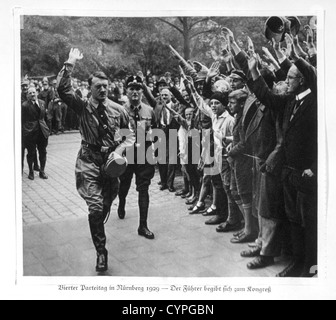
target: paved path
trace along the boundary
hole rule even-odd
[[[137,236],[138,219],[137,194],[133,184],[127,200],[125,220],[119,220],[116,213],[117,203],[114,203],[110,218],[106,225],[107,245],[109,252],[109,270],[105,275],[112,276],[192,277],[270,277],[282,270],[286,262],[281,260],[275,265],[264,270],[250,271],[245,267],[249,259],[240,258],[240,251],[246,248],[246,245],[234,245],[230,243],[231,234],[220,234],[215,231],[215,227],[204,225],[205,218],[201,215],[189,215],[183,200],[166,191],[159,191],[157,172],[150,188],[150,198],[149,227],[155,233],[156,239],[152,241]],[[24,276],[95,276],[95,251],[92,244],[87,219],[87,210],[85,202],[79,196],[75,188],[74,165],[80,142],[79,132],[73,132],[49,137],[47,168],[48,180],[41,180],[36,172],[35,181],[28,180],[27,163],[22,178],[23,257]],[[176,179],[176,187],[182,186],[182,179],[179,175]]]

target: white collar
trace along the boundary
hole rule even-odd
[[[218,119],[221,118],[226,118],[229,114],[227,110],[225,110],[218,118]]]
[[[303,99],[311,93],[311,89],[307,89],[307,90],[297,95],[296,96],[296,100],[299,101],[303,100]]]

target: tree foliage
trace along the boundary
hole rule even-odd
[[[53,75],[57,74],[66,60],[71,47],[78,47],[84,53],[84,60],[76,66],[74,76],[83,79],[87,78],[92,71],[99,69],[105,72],[110,78],[132,74],[140,70],[145,74],[149,70],[154,74],[162,74],[167,71],[178,73],[176,62],[171,56],[168,47],[169,43],[188,59],[197,60],[209,66],[213,60],[210,51],[213,39],[217,36],[221,26],[225,26],[231,29],[239,41],[244,45],[247,35],[251,37],[257,49],[268,45],[264,35],[264,25],[267,17],[175,17],[153,18],[92,17],[52,16],[24,16],[24,27],[21,31],[21,67],[22,75],[36,76]],[[309,17],[300,17],[302,24],[307,24]]]

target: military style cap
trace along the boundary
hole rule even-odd
[[[112,178],[115,178],[121,176],[126,170],[128,163],[126,158],[121,156],[117,153],[116,152],[112,152],[109,156],[104,166],[103,165],[103,169],[105,173],[106,174]]]
[[[243,71],[236,69],[231,72],[230,77],[230,78],[234,79],[232,78],[238,79],[236,78],[243,80],[245,83],[247,80],[245,73]]]
[[[133,86],[142,87],[143,83],[142,79],[138,76],[130,76],[126,81],[126,88],[131,87],[129,86]]]

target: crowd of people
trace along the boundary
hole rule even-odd
[[[124,157],[127,150],[143,148],[146,152],[165,142],[165,152],[156,154],[160,178],[160,188],[184,199],[190,214],[200,214],[210,218],[204,223],[217,226],[216,231],[222,233],[233,232],[231,244],[248,243],[250,248],[241,252],[241,257],[254,258],[246,265],[250,269],[265,268],[277,262],[276,258],[284,255],[291,256],[291,262],[277,277],[311,277],[310,268],[317,266],[317,95],[316,44],[313,31],[307,27],[306,50],[300,44],[297,36],[282,34],[287,47],[283,48],[281,42],[272,37],[273,54],[263,46],[263,56],[258,55],[250,38],[246,49],[239,46],[231,30],[223,27],[221,38],[224,48],[221,58],[208,67],[199,62],[185,61],[175,49],[170,46],[171,53],[180,67],[180,75],[173,76],[168,72],[161,77],[141,73],[111,82],[103,72],[96,72],[91,75],[87,84],[71,77],[72,70],[83,55],[76,49],[72,49],[57,79],[50,84],[42,82],[43,88],[38,95],[35,84],[27,84],[28,100],[31,95],[48,109],[35,116],[42,121],[45,115],[45,126],[52,133],[52,119],[56,118],[56,133],[64,128],[63,115],[72,110],[81,132],[82,143],[76,164],[76,187],[88,206],[91,235],[97,252],[97,272],[107,271],[107,255],[104,223],[114,199],[119,196],[118,216],[124,220],[127,195],[134,174],[136,179],[140,217],[138,233],[148,239],[154,239],[154,233],[149,230],[147,223],[150,200],[148,190],[155,172],[153,163],[146,159],[141,162],[135,151],[126,170],[120,177],[101,176],[104,164],[112,151]],[[46,142],[36,143],[44,139],[34,138],[35,144],[27,142],[29,171],[34,171],[34,158],[37,148],[44,167]],[[153,129],[160,129],[163,134],[159,138],[147,139],[144,144],[138,137],[139,129],[150,135]],[[176,191],[174,184],[176,169],[182,167],[184,188]],[[23,129],[29,121],[24,112],[27,103],[22,104]],[[128,136],[118,136],[118,129],[132,128]],[[176,132],[178,145],[171,144],[172,132]],[[206,207],[206,199],[210,194],[212,204]],[[55,111],[54,104],[58,105],[61,112]]]

